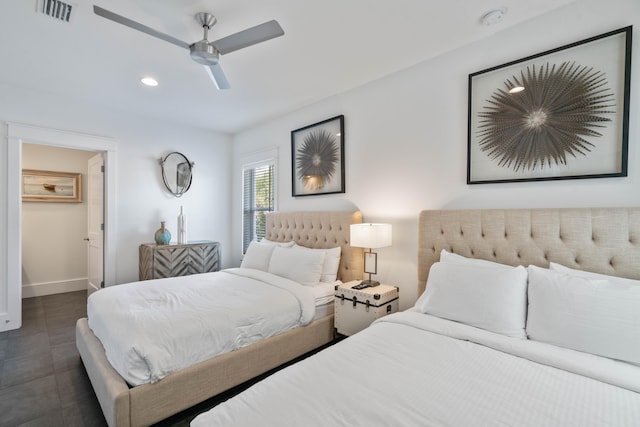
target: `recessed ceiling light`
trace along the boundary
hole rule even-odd
[[[510,89],[509,90],[508,92],[512,94],[521,92],[525,90],[526,89],[522,86],[515,86]]]
[[[153,78],[149,77],[144,77],[140,79],[142,80],[141,81],[144,85],[154,87],[158,85],[158,81]]]
[[[480,21],[483,25],[489,26],[494,25],[500,22],[503,18],[507,11],[507,7],[501,7],[490,10],[481,16]]]

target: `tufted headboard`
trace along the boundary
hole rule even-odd
[[[418,290],[420,295],[425,290],[430,266],[438,260],[442,249],[468,257],[485,259],[511,265],[535,265],[547,267],[551,261],[562,264],[571,268],[636,279],[640,279],[640,208],[560,208],[552,209],[466,210],[421,211],[419,218],[418,261]]]
[[[298,245],[314,248],[333,248],[341,245],[341,260],[337,277],[344,282],[362,279],[363,271],[363,253],[362,248],[351,247],[349,243],[350,237],[350,224],[362,223],[362,212],[320,211],[318,212],[271,212],[266,215],[266,239],[284,242],[294,240]]]

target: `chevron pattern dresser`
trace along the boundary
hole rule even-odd
[[[210,241],[196,241],[185,244],[170,244],[166,245],[142,244],[139,248],[139,279],[144,280],[183,276],[193,274],[218,271],[220,267],[219,242]]]

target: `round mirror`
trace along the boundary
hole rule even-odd
[[[179,197],[189,189],[192,181],[192,170],[194,163],[190,162],[184,154],[177,152],[172,152],[163,157],[160,161],[162,172],[163,180],[166,187],[174,196]]]

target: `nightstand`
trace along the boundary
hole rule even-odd
[[[382,284],[378,286],[361,289],[352,289],[361,282],[359,281],[353,281],[342,284],[336,287],[334,303],[334,318],[335,328],[338,334],[350,336],[367,327],[375,320],[388,314],[393,313],[398,311],[399,296],[397,287],[389,285]]]

